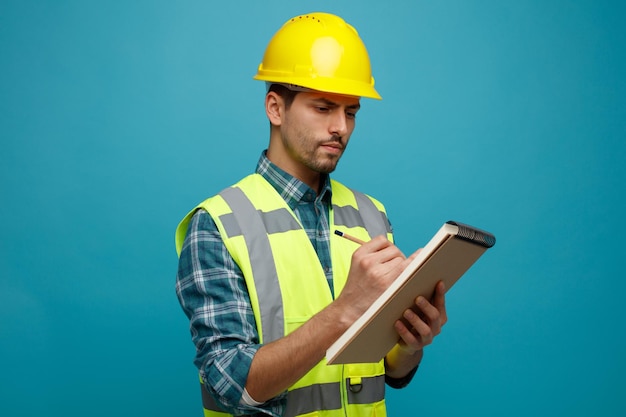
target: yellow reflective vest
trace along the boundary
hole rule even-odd
[[[268,343],[292,332],[333,301],[332,295],[320,261],[305,231],[288,205],[272,186],[260,174],[252,174],[213,197],[206,200],[188,214],[179,225],[176,234],[176,248],[180,254],[190,218],[199,207],[206,210],[213,218],[229,252],[244,274],[261,343]],[[328,365],[323,360],[288,390],[287,404],[284,416],[311,416],[328,417],[385,416],[385,389],[383,361],[377,363],[342,365]],[[375,199],[350,189],[331,179],[332,196],[329,217],[330,231],[339,230],[364,240],[383,234],[392,241],[392,235],[383,205]],[[333,275],[334,294],[339,294],[346,282],[352,254],[357,247],[355,243],[333,234],[330,240],[330,247]],[[203,401],[205,416],[227,416],[203,388]]]

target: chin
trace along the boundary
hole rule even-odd
[[[332,166],[327,166],[329,165],[319,167],[319,168],[317,171],[323,174],[329,174],[336,170],[337,164],[333,164]]]
[[[313,159],[309,161],[308,167],[314,171],[324,174],[329,174],[335,170],[339,162],[341,156],[331,157],[326,156],[324,157],[320,157]]]

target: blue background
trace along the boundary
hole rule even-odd
[[[448,294],[449,325],[427,352],[419,374],[407,390],[388,392],[390,415],[623,416],[626,367],[624,249],[626,126],[625,8],[620,1],[299,1],[228,2],[188,1],[1,1],[0,6],[0,358],[0,416],[200,416],[201,408],[188,325],[174,295],[174,280],[177,263],[173,241],[174,227],[191,206],[250,172],[267,143],[268,125],[263,110],[263,84],[251,80],[268,40],[283,22],[294,15],[319,10],[335,12],[357,27],[369,50],[382,102],[364,99],[355,135],[335,177],[386,202],[400,246],[407,253],[424,244],[444,221],[452,219],[488,229],[499,241]]]

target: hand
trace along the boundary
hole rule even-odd
[[[403,351],[410,355],[421,350],[426,346],[432,343],[433,339],[440,334],[442,328],[447,321],[447,315],[445,305],[445,285],[441,280],[437,285],[431,302],[422,296],[417,297],[415,301],[415,309],[406,309],[403,315],[403,320],[396,321],[395,326],[401,338],[399,344]]]
[[[350,268],[346,284],[335,302],[342,307],[346,318],[350,321],[356,320],[392,282],[410,262],[415,254],[408,258],[392,243],[382,236],[378,236],[358,248],[352,255]]]

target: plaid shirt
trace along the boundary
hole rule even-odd
[[[246,285],[242,272],[227,250],[213,220],[205,210],[198,210],[191,220],[180,256],[176,285],[177,296],[184,311],[190,320],[192,338],[197,351],[194,363],[198,367],[205,386],[217,401],[233,414],[263,413],[280,416],[286,403],[286,393],[256,408],[239,404],[253,356],[260,347],[258,333]],[[316,251],[332,291],[332,267],[330,258],[328,217],[331,201],[330,177],[325,177],[325,184],[319,195],[304,183],[283,171],[267,159],[264,151],[259,161],[256,172],[263,176],[279,193],[299,219]]]

